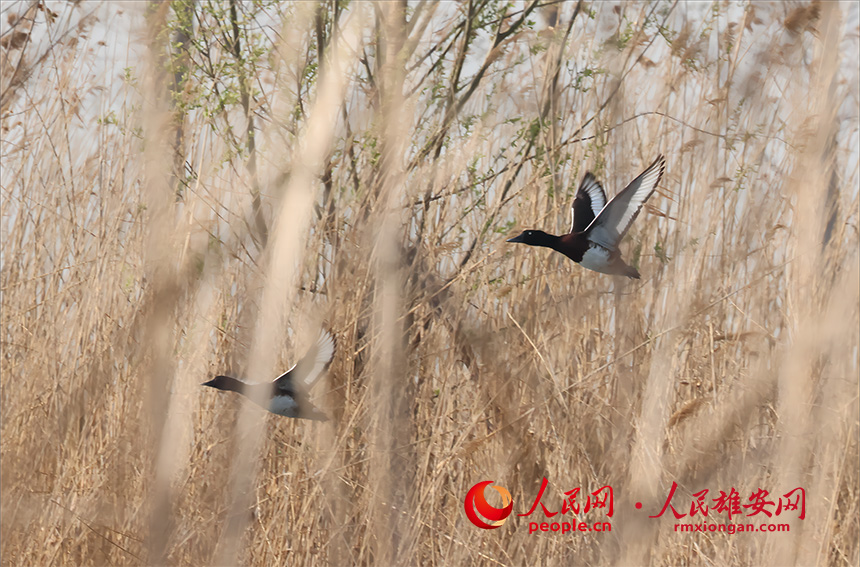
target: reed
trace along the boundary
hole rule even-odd
[[[0,553],[3,565],[196,565],[857,564],[860,559],[858,430],[860,105],[858,6],[834,3],[502,3],[458,2],[3,3],[0,36],[2,200],[0,410]],[[558,254],[503,242],[524,227],[564,232],[578,182],[591,169],[612,196],[660,153],[667,155],[667,174],[621,246],[643,275],[634,282],[586,271]],[[479,530],[463,514],[463,497],[475,483],[489,479],[511,491],[516,515],[528,511],[545,477],[549,482],[543,501],[551,511],[560,510],[565,491],[612,486],[616,500],[611,534],[528,533],[529,518],[512,515],[500,530]],[[337,336],[337,351],[327,379],[312,394],[333,419],[321,424],[267,414],[242,399],[198,386],[218,372],[271,380],[314,341],[322,324]],[[788,513],[768,521],[790,524],[789,533],[677,533],[671,513],[655,518],[675,481],[675,508],[684,512],[698,492],[769,490],[773,499],[798,486],[806,489],[806,519]]]

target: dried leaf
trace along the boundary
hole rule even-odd
[[[790,32],[796,35],[802,34],[805,30],[815,32],[813,24],[820,16],[820,6],[814,2],[807,6],[802,6],[795,9],[787,16],[784,22],[784,27]]]
[[[1,38],[0,39],[0,47],[10,50],[17,49],[24,45],[29,35],[29,32],[16,31]]]
[[[704,143],[701,139],[694,139],[684,144],[681,149],[681,152],[688,152],[701,145]]]
[[[671,416],[667,426],[672,427],[678,424],[692,416],[698,408],[704,404],[706,398],[695,398],[685,403],[682,407]]]

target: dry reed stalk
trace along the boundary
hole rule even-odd
[[[0,559],[3,565],[210,564],[727,564],[855,564],[860,558],[857,390],[860,307],[858,116],[856,8],[842,4],[563,3],[547,7],[531,1],[505,11],[499,3],[211,3],[142,5],[5,3],[0,33],[0,182],[2,186],[0,350]],[[518,228],[541,227],[557,233],[569,226],[569,207],[579,181],[590,168],[612,196],[660,151],[670,159],[664,182],[621,246],[644,276],[628,283],[583,270],[558,254],[503,243]],[[679,510],[700,490],[807,489],[807,517],[782,534],[677,533],[673,517],[654,518],[674,480]],[[512,516],[500,530],[481,531],[465,518],[462,499],[474,483],[491,479],[512,492],[515,513],[527,512],[545,476],[547,508],[559,510],[565,490],[613,485],[616,497],[612,534],[528,534],[528,518]],[[328,382],[311,393],[333,419],[323,425],[265,414],[247,401],[198,387],[222,371],[264,381],[302,353],[324,321],[338,339]]]

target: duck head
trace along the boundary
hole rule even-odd
[[[513,238],[507,240],[507,242],[518,243],[523,243],[532,246],[540,246],[553,248],[559,237],[551,235],[540,230],[525,230],[519,235]]]
[[[200,385],[211,387],[220,390],[237,392],[242,393],[244,384],[240,381],[234,378],[227,376],[219,376],[215,376],[215,377],[211,380]]]

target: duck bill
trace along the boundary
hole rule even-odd
[[[507,242],[514,243],[520,243],[524,242],[524,234],[526,233],[521,233],[521,234],[513,238],[507,240]]]

